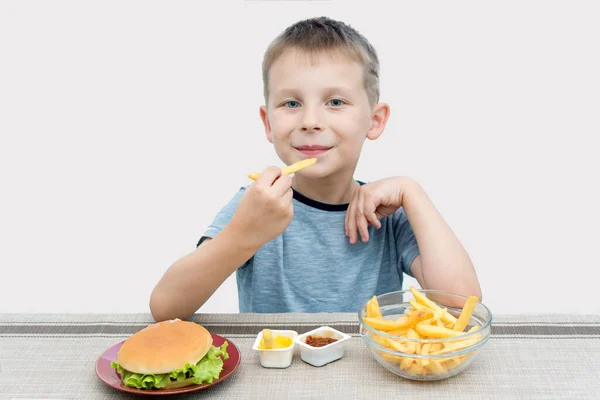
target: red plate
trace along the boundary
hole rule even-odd
[[[117,354],[123,342],[116,344],[104,352],[96,362],[96,374],[107,385],[124,392],[139,394],[154,395],[169,395],[186,393],[201,390],[217,384],[228,378],[239,366],[241,359],[241,355],[237,346],[228,339],[215,334],[211,334],[214,346],[220,347],[226,340],[229,344],[226,350],[229,356],[228,360],[224,360],[224,365],[219,378],[210,383],[199,385],[193,385],[185,387],[173,389],[139,389],[127,386],[123,384],[119,375],[115,369],[111,367],[110,363],[117,360]]]

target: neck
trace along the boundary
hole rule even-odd
[[[292,188],[303,195],[313,200],[327,204],[346,204],[350,202],[355,190],[361,185],[353,179],[352,173],[344,178],[337,176],[330,176],[325,178],[315,179],[307,179],[295,174],[293,179]]]

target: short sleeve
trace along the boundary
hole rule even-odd
[[[240,199],[244,192],[245,188],[241,188],[229,202],[229,203],[225,205],[215,217],[212,222],[199,240],[196,246],[200,246],[205,239],[209,238],[213,238],[229,223],[232,218],[234,214]]]
[[[410,269],[412,263],[416,257],[420,254],[417,242],[413,230],[403,209],[404,208],[399,208],[394,215],[394,234],[396,242],[396,246],[398,257],[398,265],[402,272],[412,277],[414,277]]]

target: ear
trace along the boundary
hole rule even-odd
[[[380,137],[384,130],[388,119],[390,114],[390,108],[388,104],[384,103],[379,103],[374,106],[371,119],[371,127],[368,131],[366,137],[371,140],[374,140]]]
[[[273,142],[270,123],[268,117],[268,112],[266,106],[264,106],[264,105],[260,107],[260,116],[265,128],[265,134],[266,132],[267,139],[270,143],[274,143]]]

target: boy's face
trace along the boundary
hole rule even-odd
[[[385,104],[371,105],[364,84],[364,71],[361,64],[340,53],[322,53],[317,57],[311,57],[304,53],[291,49],[283,53],[270,68],[269,75],[269,99],[266,107],[261,107],[261,115],[269,141],[273,143],[277,154],[284,163],[290,164],[309,157],[315,157],[319,159],[315,165],[298,173],[308,178],[322,178],[342,172],[347,172],[352,175],[358,161],[365,138],[374,140],[382,133],[389,114],[389,107]]]

